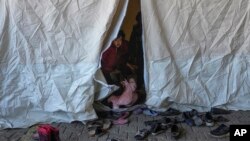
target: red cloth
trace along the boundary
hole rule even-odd
[[[125,40],[123,40],[122,43],[122,45],[118,48],[114,46],[114,44],[111,45],[102,55],[101,63],[102,65],[102,70],[107,73],[109,73],[120,67],[122,67],[126,65],[126,63],[128,56],[128,42]]]
[[[56,128],[48,124],[43,124],[45,125],[39,125],[37,131],[39,135],[39,141],[60,141],[59,134],[59,129]]]

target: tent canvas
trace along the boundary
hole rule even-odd
[[[117,87],[107,85],[103,79],[102,73],[99,69],[101,54],[109,45],[118,32],[126,12],[128,0],[105,0],[61,1],[53,0],[49,1],[33,0],[0,0],[0,7],[0,124],[0,128],[17,127],[26,127],[38,122],[45,122],[62,121],[69,122],[73,120],[87,120],[97,118],[92,105],[94,100],[100,100]],[[142,0],[141,6],[143,25],[143,32],[145,84],[147,95],[146,104],[151,108],[158,110],[165,110],[169,105],[174,106],[182,110],[189,108],[196,108],[203,110],[216,106],[237,110],[250,110],[249,77],[249,43],[250,39],[249,32],[249,0],[243,0],[156,0]]]

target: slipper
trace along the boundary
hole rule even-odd
[[[91,121],[87,122],[87,128],[96,127],[102,127],[103,126],[102,122],[101,122],[97,120],[93,121]]]
[[[128,112],[123,112],[121,116],[118,118],[122,118],[125,119],[129,117],[130,113]]]
[[[128,123],[128,119],[119,118],[119,119],[113,121],[113,124],[116,125],[123,125]]]
[[[39,134],[37,132],[33,134],[32,137],[33,140],[39,140]]]
[[[138,140],[143,140],[149,133],[150,132],[146,129],[142,129],[138,131],[137,132],[135,136],[135,139]]]
[[[101,127],[90,127],[86,130],[88,130],[88,135],[92,137],[96,135],[100,135],[99,136],[103,134],[104,133]]]
[[[105,119],[103,120],[102,121],[103,125],[102,126],[102,130],[107,130],[111,127],[111,123],[112,124],[110,120],[106,119]]]

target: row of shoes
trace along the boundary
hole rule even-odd
[[[222,116],[216,116],[216,117],[211,113],[213,112],[206,112],[205,114],[201,113],[199,113],[194,109],[190,111],[183,112],[182,117],[185,123],[190,126],[200,126],[205,125],[209,127],[215,126],[214,125],[214,123],[217,122],[228,122],[229,120]]]
[[[215,125],[215,122],[227,122],[230,120],[220,115],[223,114],[229,114],[230,112],[225,110],[216,108],[212,108],[211,111],[204,113],[206,114],[200,113],[199,113],[194,109],[190,111],[183,112],[182,116],[184,120],[185,123],[191,126],[200,126],[205,125],[209,127],[211,127]],[[210,134],[211,136],[219,138],[229,136],[229,128],[228,126],[224,124],[220,124],[218,127],[210,131]],[[215,116],[215,115],[219,115],[220,116]]]
[[[162,118],[158,120],[154,120],[146,121],[144,123],[146,127],[146,128],[137,131],[135,138],[137,140],[142,140],[146,138],[149,134],[152,134],[154,136],[164,132],[169,129],[171,130],[171,137],[175,138],[176,139],[180,137],[181,132],[180,127],[176,124],[178,123],[176,119],[172,119],[165,117]]]

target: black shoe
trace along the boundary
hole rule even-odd
[[[195,116],[198,115],[198,111],[194,109],[193,109],[190,111],[183,112],[183,115],[182,115],[184,119],[193,119],[191,118]]]
[[[152,125],[150,130],[152,135],[154,135],[154,136],[164,132],[165,130],[166,132],[166,128],[164,128],[161,124],[157,123],[159,124],[154,124]]]
[[[230,111],[218,108],[211,108],[211,113],[215,115],[220,114],[230,114]]]
[[[194,108],[193,110],[185,112],[183,112],[182,116],[185,121],[186,124],[190,126],[194,126],[195,124],[193,118],[194,116],[198,116],[198,110],[197,112]]]
[[[171,135],[173,138],[178,139],[180,135],[180,129],[175,123],[171,128]]]
[[[219,117],[214,117],[214,121],[217,122],[229,122],[229,119],[226,118],[222,116],[217,116]]]
[[[138,131],[137,132],[135,136],[135,139],[138,140],[143,140],[147,135],[148,137],[149,131],[146,129],[142,129]]]
[[[222,123],[219,127],[211,131],[210,130],[210,135],[214,137],[220,138],[224,137],[229,136],[229,134],[230,128],[227,126],[223,124]]]
[[[214,120],[210,112],[207,112],[205,116],[205,120],[206,126],[210,127],[214,126]]]

